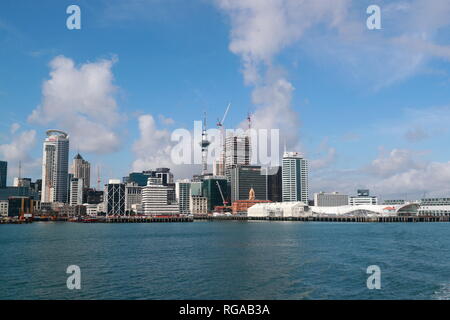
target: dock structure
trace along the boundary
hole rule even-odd
[[[381,223],[396,222],[450,222],[450,216],[385,216],[381,217],[365,216],[355,217],[357,216],[340,216],[332,217],[328,216],[302,217],[249,217],[241,215],[219,216],[194,216],[195,220],[224,221],[222,220],[249,221],[290,221],[313,222],[375,222]]]

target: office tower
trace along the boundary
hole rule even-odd
[[[248,199],[249,193],[252,188],[253,188],[255,195],[255,199],[260,200],[267,200],[266,177],[261,172],[261,166],[252,166],[236,165],[231,168],[231,202],[238,200]]]
[[[65,132],[57,130],[47,130],[47,137],[44,142],[43,147],[42,181],[42,185],[41,202],[45,203],[52,202],[58,202],[67,203],[68,199],[68,164],[69,142],[69,137]]]
[[[281,166],[276,166],[278,167],[267,168],[263,169],[264,174],[265,172],[267,187],[267,200],[269,200],[273,202],[282,202],[282,170]]]
[[[314,206],[325,207],[332,207],[343,206],[348,205],[349,201],[349,199],[348,195],[341,194],[337,192],[327,193],[321,192],[319,193],[314,193]]]
[[[249,165],[251,158],[251,149],[250,138],[246,135],[237,136],[233,135],[226,136],[225,164],[225,175],[230,182],[231,178],[230,173],[233,166],[240,165]]]
[[[114,179],[110,179],[108,183],[105,188],[105,210],[108,215],[121,215],[125,214],[125,185],[119,180]]]
[[[176,202],[175,189],[171,186],[167,186],[163,185],[161,178],[149,178],[147,186],[143,188],[142,195],[142,204],[143,210],[145,215],[151,216],[160,215],[164,216],[171,215],[176,215],[180,213],[178,203]]]
[[[83,179],[83,184],[84,182],[83,188],[88,189],[86,188],[90,188],[90,164],[88,161],[84,160],[80,154],[78,154],[74,157],[72,167],[73,178],[79,178]]]
[[[223,206],[229,203],[229,197],[227,187],[227,182],[226,178],[223,178],[211,176],[206,176],[202,184],[202,195],[207,198],[207,207],[209,212],[213,211],[216,206]]]
[[[69,204],[72,206],[82,205],[83,203],[83,198],[84,182],[82,178],[77,178],[73,177],[75,178],[71,178],[70,185],[70,200]]]
[[[133,205],[140,205],[142,202],[142,188],[144,187],[139,186],[135,183],[127,183],[125,186],[125,210],[127,211],[131,211],[133,207]]]
[[[308,186],[308,161],[302,157],[300,153],[296,152],[285,152],[283,156],[282,165],[282,202],[297,201],[301,201],[307,204],[309,191]]]
[[[176,182],[175,190],[176,196],[177,201],[178,201],[180,212],[182,214],[188,214],[190,213],[189,209],[190,201],[190,190],[191,184],[190,180],[186,179],[185,180],[181,180]]]
[[[140,172],[134,172],[129,174],[129,176],[124,178],[124,181],[127,181],[127,183],[135,183],[139,186],[143,187],[147,186],[148,178],[161,178],[163,185],[173,184],[173,174],[171,173],[169,168],[158,168],[155,170],[148,170]]]
[[[5,161],[0,161],[0,188],[5,188],[7,184],[7,162]]]

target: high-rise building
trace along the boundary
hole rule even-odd
[[[42,186],[41,201],[45,203],[54,202],[68,203],[68,164],[69,142],[69,137],[65,132],[58,130],[47,130],[47,137],[44,142],[43,147],[42,181]]]
[[[267,186],[267,199],[265,200],[269,200],[273,202],[282,202],[282,170],[281,166],[276,166],[278,167],[273,167],[264,169],[263,171],[265,174]]]
[[[78,154],[74,157],[72,167],[72,173],[74,178],[79,178],[83,179],[83,184],[84,182],[83,188],[88,189],[86,188],[90,188],[90,164],[88,161],[84,160],[80,154]]]
[[[229,135],[226,137],[225,150],[225,174],[228,180],[231,181],[231,171],[233,166],[240,165],[250,165],[251,155],[251,148],[250,137],[246,135]]]
[[[125,207],[126,211],[132,211],[133,209],[133,205],[140,205],[142,202],[142,188],[144,187],[139,186],[135,183],[127,183],[125,186]]]
[[[190,194],[191,184],[190,180],[186,179],[185,180],[181,180],[176,182],[176,186],[175,188],[176,194],[176,198],[179,205],[181,215],[182,214],[189,214],[190,212],[189,208],[190,200]]]
[[[145,215],[151,216],[160,215],[176,215],[180,213],[179,206],[176,201],[175,188],[171,186],[167,186],[163,185],[161,178],[149,178],[147,186],[143,188],[142,195],[142,204],[143,210]]]
[[[173,174],[171,173],[169,168],[158,168],[155,170],[148,170],[141,172],[134,172],[130,173],[128,177],[124,177],[124,181],[128,183],[135,183],[139,186],[143,187],[147,186],[148,178],[161,178],[163,185],[173,184]]]
[[[282,202],[296,201],[300,201],[306,204],[308,203],[309,194],[308,179],[308,161],[302,157],[300,153],[296,152],[285,152],[283,156],[282,165]]]
[[[7,184],[7,162],[5,161],[0,161],[0,188],[5,188]]]
[[[70,200],[69,204],[72,206],[82,205],[83,203],[83,190],[84,182],[82,178],[71,178],[70,185]]]
[[[236,165],[231,168],[231,202],[238,200],[243,200],[248,199],[249,192],[253,188],[255,195],[255,199],[260,200],[267,200],[266,178],[264,174],[262,174],[260,166],[252,166]]]
[[[104,198],[105,208],[107,215],[121,215],[125,214],[125,185],[119,180],[114,179],[110,179],[108,184],[105,187],[105,194]]]
[[[229,204],[229,198],[227,186],[227,181],[225,177],[206,176],[202,184],[202,195],[207,198],[208,204],[208,211],[213,211],[216,206],[224,206],[224,200]]]

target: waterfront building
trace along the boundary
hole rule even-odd
[[[103,203],[104,201],[104,191],[98,190],[96,190],[91,188],[85,190],[84,193],[83,203],[90,204],[96,204]]]
[[[84,160],[82,156],[78,153],[74,158],[73,160],[72,169],[72,173],[74,178],[79,178],[83,179],[83,188],[85,189],[90,188],[90,164],[88,161]]]
[[[147,186],[143,188],[142,193],[142,204],[143,210],[145,215],[151,216],[160,215],[164,216],[171,215],[176,215],[180,213],[179,206],[176,201],[175,188],[172,186],[163,185],[162,178],[149,178]]]
[[[450,198],[425,198],[420,201],[419,214],[419,215],[424,216],[450,216]]]
[[[308,162],[299,152],[286,152],[283,154],[282,165],[282,201],[286,203],[290,201],[308,203],[309,195],[308,170]]]
[[[225,140],[225,174],[228,180],[231,181],[231,172],[232,168],[239,165],[243,165],[247,166],[250,165],[251,157],[251,146],[250,137],[245,134],[240,135],[228,135]]]
[[[358,189],[357,192],[357,196],[350,196],[349,199],[349,205],[354,205],[352,206],[359,205],[377,205],[378,203],[378,198],[375,196],[370,196],[370,191],[367,189]]]
[[[0,161],[0,188],[5,188],[7,185],[7,162],[5,161]]]
[[[110,179],[108,184],[105,187],[105,202],[104,200],[105,206],[105,211],[107,215],[125,215],[125,184],[121,183],[121,181],[117,179]]]
[[[44,142],[43,147],[42,178],[42,185],[41,202],[57,202],[68,203],[68,164],[69,142],[69,137],[65,132],[58,130],[49,130],[46,132],[47,136]]]
[[[8,200],[8,216],[11,217],[19,217],[34,214],[35,210],[39,208],[39,201],[36,201],[29,197],[10,197]]]
[[[7,200],[0,200],[0,217],[7,217],[8,215],[8,205],[9,201]]]
[[[205,197],[196,195],[192,195],[190,198],[190,213],[194,215],[207,215],[208,213],[208,199]]]
[[[186,179],[182,180],[180,180],[176,182],[175,191],[176,195],[176,199],[179,205],[179,209],[181,214],[189,214],[190,212],[189,208],[190,204],[190,200],[191,184],[190,180]]]
[[[402,205],[379,205],[369,204],[355,205],[351,205],[332,207],[317,207],[319,206],[310,207],[310,211],[311,215],[320,216],[328,216],[332,217],[341,216],[364,217],[391,216],[416,216],[418,213],[418,209],[419,205],[416,203],[406,203]]]
[[[249,191],[253,188],[255,195],[255,199],[260,200],[266,200],[267,195],[266,176],[262,174],[260,166],[252,166],[236,165],[231,167],[231,202],[238,200],[244,200],[248,198]]]
[[[253,205],[263,203],[269,203],[272,201],[268,200],[256,200],[255,197],[255,192],[253,188],[251,188],[249,192],[249,196],[247,200],[237,200],[232,203],[232,213],[235,214],[247,214],[248,209],[252,207]]]
[[[83,193],[84,187],[83,189],[84,184],[84,180],[81,178],[72,178],[70,182],[70,199],[69,203],[71,206],[82,205],[83,203]]]
[[[65,204],[59,208],[58,211],[59,216],[66,217],[77,217],[84,216],[87,214],[87,210],[86,206],[82,205],[76,205],[72,206],[72,205]]]
[[[225,205],[224,202],[227,203],[229,202],[229,197],[227,185],[227,179],[224,177],[210,176],[206,176],[202,183],[202,195],[207,198],[208,202],[208,212],[213,211],[216,206],[221,206]]]
[[[142,203],[142,191],[143,187],[137,185],[137,184],[133,182],[131,183],[127,183],[125,186],[125,209],[127,212],[134,211],[133,209],[133,205],[140,204]]]
[[[309,216],[308,206],[303,202],[278,202],[276,203],[261,203],[255,204],[248,209],[247,217],[275,217],[279,218],[302,217]]]
[[[349,199],[348,195],[341,194],[337,192],[328,193],[322,192],[318,193],[314,193],[314,206],[325,207],[330,207],[345,206],[349,204]]]

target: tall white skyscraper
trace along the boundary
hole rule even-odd
[[[78,153],[73,160],[72,167],[73,178],[79,178],[83,179],[83,188],[88,189],[86,188],[90,188],[90,164],[88,161],[84,160],[82,156]]]
[[[49,130],[46,132],[47,136],[44,142],[43,147],[42,181],[42,185],[41,202],[57,202],[68,203],[68,164],[69,142],[69,136],[65,132],[58,130]]]
[[[308,180],[308,161],[302,157],[301,153],[295,152],[285,152],[283,156],[282,165],[282,202],[297,201],[301,201],[307,204],[309,195]]]

